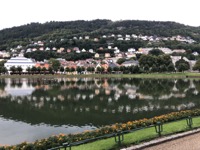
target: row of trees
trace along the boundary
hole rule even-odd
[[[142,55],[139,60],[139,63],[140,67],[143,71],[147,73],[150,72],[175,72],[176,70],[180,72],[182,72],[190,69],[190,66],[188,62],[183,59],[183,58],[177,61],[176,60],[175,67],[170,56],[168,55],[155,55],[149,54],[151,55]]]

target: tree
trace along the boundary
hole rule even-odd
[[[70,68],[68,67],[66,67],[65,70],[66,72],[70,72]]]
[[[103,67],[101,67],[101,72],[102,74],[105,70],[105,68]]]
[[[82,73],[83,72],[86,70],[85,67],[82,66],[81,69]]]
[[[36,73],[37,69],[34,65],[31,69],[32,74]]]
[[[82,71],[81,67],[79,65],[76,69],[76,70],[79,75]]]
[[[6,71],[8,71],[6,67],[2,67],[1,70],[1,72],[4,74],[8,72]]]
[[[125,62],[126,59],[124,58],[119,58],[117,61],[117,62],[120,66],[123,62]]]
[[[136,73],[140,73],[140,69],[138,65],[134,66],[129,67],[130,72],[134,74]]]
[[[0,60],[0,67],[3,67],[6,62],[6,60],[2,60],[1,62]]]
[[[175,68],[173,63],[170,63],[167,67],[167,71],[170,72],[175,72]]]
[[[95,68],[93,67],[91,67],[91,71],[94,72],[95,70]]]
[[[190,66],[188,62],[183,59],[178,60],[175,64],[175,66],[179,72],[183,72],[190,69]]]
[[[47,69],[44,67],[42,69],[43,74],[46,74]]]
[[[56,73],[60,67],[60,65],[61,65],[59,61],[53,58],[52,57],[49,61],[50,65],[51,63],[52,68]]]
[[[17,70],[20,75],[22,71],[23,70],[21,66],[19,66],[18,65]]]
[[[37,67],[37,71],[40,75],[41,71],[41,67]]]
[[[26,70],[28,73],[28,75],[31,71],[31,68],[29,66]]]
[[[119,71],[123,72],[127,70],[125,66],[120,66],[119,69]]]
[[[159,69],[160,72],[166,72],[167,70],[167,68],[165,64],[163,65],[161,65]]]
[[[54,68],[50,67],[48,69],[49,74],[53,74],[53,69]]]
[[[154,64],[151,69],[151,72],[158,72],[159,70],[159,68]]]
[[[64,68],[62,65],[60,68],[60,72],[63,73],[65,69]]]
[[[101,72],[101,68],[103,67],[97,67],[97,72]]]
[[[110,67],[108,67],[107,70],[108,73],[110,73],[114,70]]]
[[[200,59],[198,60],[197,61],[194,66],[193,69],[194,70],[198,70],[200,73]]]
[[[113,69],[113,71],[118,72],[119,71],[119,67],[115,66]]]
[[[150,68],[154,65],[152,64],[157,64],[158,60],[158,57],[157,56],[149,55],[142,55],[139,60],[139,64],[141,67],[145,67],[143,66],[148,65]]]
[[[144,67],[144,70],[147,74],[149,71],[149,65],[147,63]]]
[[[73,67],[71,67],[70,70],[71,73],[75,71],[76,69]]]
[[[12,66],[10,69],[11,72],[14,73],[15,73],[17,69],[16,68],[15,66]]]
[[[87,72],[92,72],[92,68],[89,66],[88,68],[87,66],[87,70],[86,68]]]
[[[153,49],[149,51],[149,54],[157,56],[165,54],[159,49]]]

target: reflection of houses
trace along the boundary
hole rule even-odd
[[[4,97],[8,96],[7,92],[3,90],[0,90],[0,97]]]

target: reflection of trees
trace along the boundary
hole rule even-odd
[[[115,92],[113,90],[110,95],[105,95],[103,90],[101,88],[99,95],[95,96],[93,99],[89,99],[88,91],[86,90],[81,91],[78,96],[77,87],[70,92],[71,93],[66,92],[60,95],[64,96],[64,100],[59,100],[59,95],[49,95],[50,93],[46,91],[42,90],[38,90],[30,97],[25,97],[21,98],[17,97],[11,100],[11,97],[5,98],[0,100],[0,114],[5,117],[23,121],[33,124],[38,124],[42,122],[53,125],[64,125],[68,124],[77,125],[83,125],[89,123],[89,122],[95,125],[102,125],[111,124],[117,122],[125,122],[131,120],[151,117],[173,111],[176,111],[180,109],[190,109],[195,107],[200,106],[199,95],[188,98],[189,97],[179,99],[175,98],[171,98],[167,100],[155,100],[151,101],[147,100],[136,100],[132,101],[128,99],[125,95],[121,96],[119,100],[115,101],[113,97]],[[76,99],[66,98],[69,94]],[[86,95],[86,99],[83,98],[83,95]]]
[[[193,82],[197,91],[200,92],[200,80],[194,80]]]
[[[3,90],[4,90],[4,89],[6,85],[6,83],[4,79],[1,79],[0,82],[0,89]]]
[[[160,80],[154,79],[144,79],[143,81],[142,79],[138,87],[138,91],[136,92],[146,95],[151,95],[155,98],[158,98],[163,95],[168,95],[170,94],[172,89],[174,85],[174,84],[173,80],[169,80],[159,79]]]
[[[188,109],[200,106],[198,98],[200,94],[193,94],[194,88],[187,90],[186,97],[174,98],[172,89],[175,85],[175,81],[166,79],[113,79],[109,78],[99,79],[73,79],[44,80],[32,79],[26,81],[30,85],[36,85],[36,89],[31,96],[19,97],[7,97],[4,102],[0,100],[0,113],[4,116],[11,117],[17,120],[21,120],[35,124],[42,122],[53,125],[71,124],[83,125],[90,122],[96,125],[110,124],[117,122],[121,122],[148,117],[182,109]],[[189,88],[188,81],[177,81],[177,85],[180,91],[180,85],[185,86],[181,91],[185,91],[186,88]],[[136,96],[140,94],[153,96],[153,100],[146,98],[140,99]],[[200,90],[200,81],[194,81],[194,85]],[[163,100],[159,99],[159,96],[172,95]],[[13,82],[14,86],[20,82],[16,80]],[[132,99],[128,99],[130,95],[134,95]],[[181,85],[186,83],[187,86]],[[48,85],[48,89],[44,87]]]
[[[190,85],[190,81],[188,80],[178,79],[176,83],[176,88],[180,91],[178,92],[183,92],[187,89],[188,89]]]

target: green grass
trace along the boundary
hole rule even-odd
[[[81,78],[103,78],[107,77],[116,78],[187,78],[185,77],[192,78],[196,77],[200,78],[200,73],[186,72],[182,72],[184,73],[158,73],[140,74],[97,74],[79,75],[1,75],[0,78],[53,78],[57,77],[70,78],[74,77]]]
[[[147,128],[130,133],[124,135],[124,140],[122,143],[121,149],[123,147],[129,147],[127,146],[138,144],[142,142],[151,140],[157,138],[159,138],[157,133],[155,132],[155,128],[153,127],[149,127],[151,128]],[[114,138],[115,137],[111,138],[100,140],[90,143],[85,144],[78,146],[74,146],[73,145],[72,150],[101,150],[120,149],[116,143],[115,142]],[[178,121],[169,123],[163,125],[163,129],[162,136],[164,136],[182,132],[187,131],[190,129],[187,127],[186,120],[180,120],[182,121]],[[200,127],[200,117],[196,118],[193,118],[193,128],[195,128]]]

